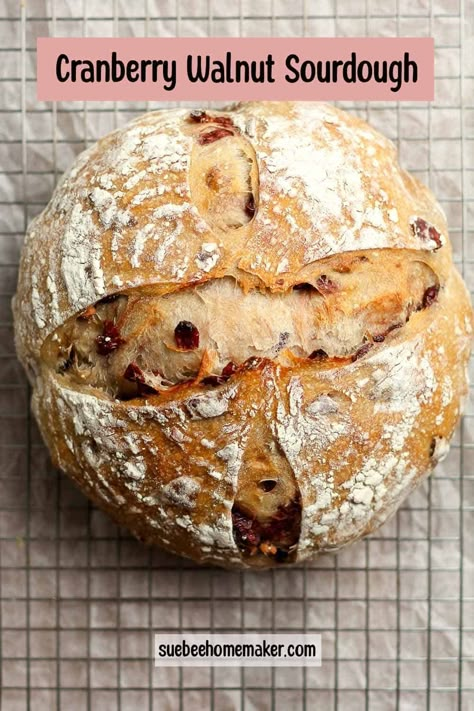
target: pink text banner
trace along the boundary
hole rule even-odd
[[[37,96],[39,100],[64,101],[140,101],[301,100],[394,100],[429,101],[434,99],[434,43],[432,38],[366,38],[37,38]]]

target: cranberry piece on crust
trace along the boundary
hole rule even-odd
[[[199,135],[198,140],[199,145],[207,145],[213,143],[218,140],[226,137],[234,135],[233,131],[226,128],[220,127],[213,130],[205,132]]]
[[[366,355],[373,346],[373,343],[369,342],[367,342],[356,351],[352,357],[352,361],[354,362],[360,358]]]
[[[179,349],[184,350],[195,350],[199,345],[199,330],[192,322],[183,320],[178,323],[174,331],[175,342]]]
[[[409,222],[414,235],[422,241],[426,242],[430,241],[434,242],[436,246],[435,249],[436,250],[443,246],[443,240],[441,234],[436,228],[421,217],[416,217]]]
[[[213,116],[202,110],[194,110],[190,112],[188,119],[191,123],[213,123],[230,128],[234,126],[233,122],[231,118],[227,116]]]
[[[317,278],[316,285],[317,289],[322,293],[327,294],[333,293],[337,291],[339,287],[334,281],[330,279],[327,275],[324,274]]]
[[[105,321],[103,325],[103,333],[96,338],[96,349],[99,354],[105,356],[117,349],[125,342],[123,338],[121,338],[119,330],[115,324],[111,321]]]
[[[422,303],[424,309],[430,306],[437,300],[439,289],[439,285],[433,285],[426,290],[423,296],[423,300]]]

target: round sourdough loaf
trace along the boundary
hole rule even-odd
[[[79,156],[71,170],[62,178],[47,208],[30,224],[23,251],[14,310],[17,351],[33,387],[33,410],[53,460],[97,504],[140,539],[204,563],[233,567],[265,567],[299,562],[315,554],[335,550],[375,530],[446,453],[467,392],[467,365],[471,341],[472,313],[468,293],[453,263],[444,214],[429,190],[399,167],[393,144],[359,119],[328,105],[306,103],[244,103],[227,111],[175,109],[149,113],[108,135]]]

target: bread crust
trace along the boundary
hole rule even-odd
[[[23,251],[14,308],[16,347],[33,385],[33,409],[55,465],[67,472],[93,501],[142,540],[204,563],[233,567],[274,565],[272,556],[245,556],[236,544],[231,509],[240,492],[264,477],[293,482],[300,498],[301,528],[293,562],[342,547],[379,527],[447,450],[467,392],[467,368],[472,332],[472,311],[466,288],[453,265],[445,218],[431,191],[398,167],[394,145],[362,121],[325,104],[251,103],[213,114],[208,128],[181,109],[148,114],[107,136],[79,156],[71,171],[62,178],[48,207],[30,224]],[[382,268],[392,260],[395,249],[429,264],[438,281],[435,303],[412,313],[408,321],[358,357],[323,362],[298,357],[290,367],[266,358],[252,368],[242,368],[215,388],[196,381],[159,395],[125,401],[110,398],[98,388],[69,384],[47,363],[42,350],[46,340],[71,317],[108,295],[136,291],[164,295],[223,277],[233,277],[243,290],[285,291],[306,280],[317,263],[336,254],[348,265],[354,254],[377,254]],[[201,167],[214,158],[205,133],[228,129],[216,159],[234,171],[234,203],[228,203],[232,216],[239,213],[239,185],[247,180],[253,201],[242,224],[230,224],[208,186],[217,176],[201,175]],[[383,298],[374,308],[384,312]],[[241,161],[242,175],[233,166]]]

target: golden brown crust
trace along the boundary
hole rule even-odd
[[[446,451],[467,392],[466,369],[471,340],[472,312],[467,292],[452,263],[445,218],[430,191],[398,168],[393,145],[357,118],[322,104],[251,103],[198,120],[183,109],[149,114],[106,137],[82,155],[58,187],[48,208],[31,224],[21,262],[18,291],[14,305],[17,349],[33,383],[33,408],[56,465],[67,471],[92,499],[143,540],[201,561],[229,567],[274,564],[273,542],[262,538],[261,555],[241,555],[232,525],[232,507],[271,519],[286,505],[301,508],[298,546],[287,560],[302,560],[317,552],[336,549],[372,531],[394,512],[399,503]],[[436,285],[406,322],[352,357],[321,360],[293,356],[291,367],[266,357],[252,367],[243,367],[215,388],[195,381],[159,394],[125,401],[111,399],[102,389],[63,378],[41,350],[45,340],[70,318],[115,291],[164,294],[223,277],[233,277],[244,290],[259,288],[284,292],[297,283],[310,282],[319,261],[333,255],[341,272],[350,270],[354,254],[379,255],[380,273],[393,268],[395,249],[408,260],[416,254],[436,278]],[[338,313],[351,310],[359,295],[349,288],[337,303]],[[375,322],[388,308],[382,288],[372,306]],[[411,299],[410,286],[400,278],[398,297],[403,305]],[[262,480],[277,481],[278,487],[266,492]]]
[[[446,241],[447,231],[444,216],[429,190],[398,167],[393,144],[356,117],[324,104],[244,103],[228,114],[237,128],[235,137],[221,140],[251,143],[258,163],[258,209],[253,220],[239,229],[213,231],[199,212],[190,190],[201,168],[190,158],[197,145],[196,132],[210,129],[190,122],[188,109],[149,113],[108,135],[79,156],[71,171],[62,178],[48,207],[31,223],[25,241],[15,310],[20,354],[34,369],[43,339],[66,319],[107,294],[137,286],[160,285],[164,294],[182,285],[232,275],[245,286],[262,282],[267,288],[284,290],[297,281],[302,268],[327,256],[360,249],[398,248],[431,249],[409,226],[413,215],[431,222]]]
[[[471,313],[461,280],[454,272],[439,303],[415,315],[408,324],[364,357],[349,365],[321,370],[311,360],[294,369],[283,369],[267,361],[262,369],[247,371],[219,388],[204,391],[198,385],[177,397],[164,394],[146,401],[119,402],[103,398],[100,392],[62,388],[60,378],[48,370],[34,394],[34,409],[56,465],[68,472],[93,500],[142,539],[199,560],[227,566],[243,565],[232,537],[231,508],[238,489],[238,479],[259,470],[263,460],[267,476],[279,477],[289,466],[298,483],[303,502],[302,530],[298,550],[299,561],[316,552],[333,550],[371,531],[386,519],[423,475],[430,471],[447,446],[459,416],[460,398],[466,395],[466,367],[470,344]]]

